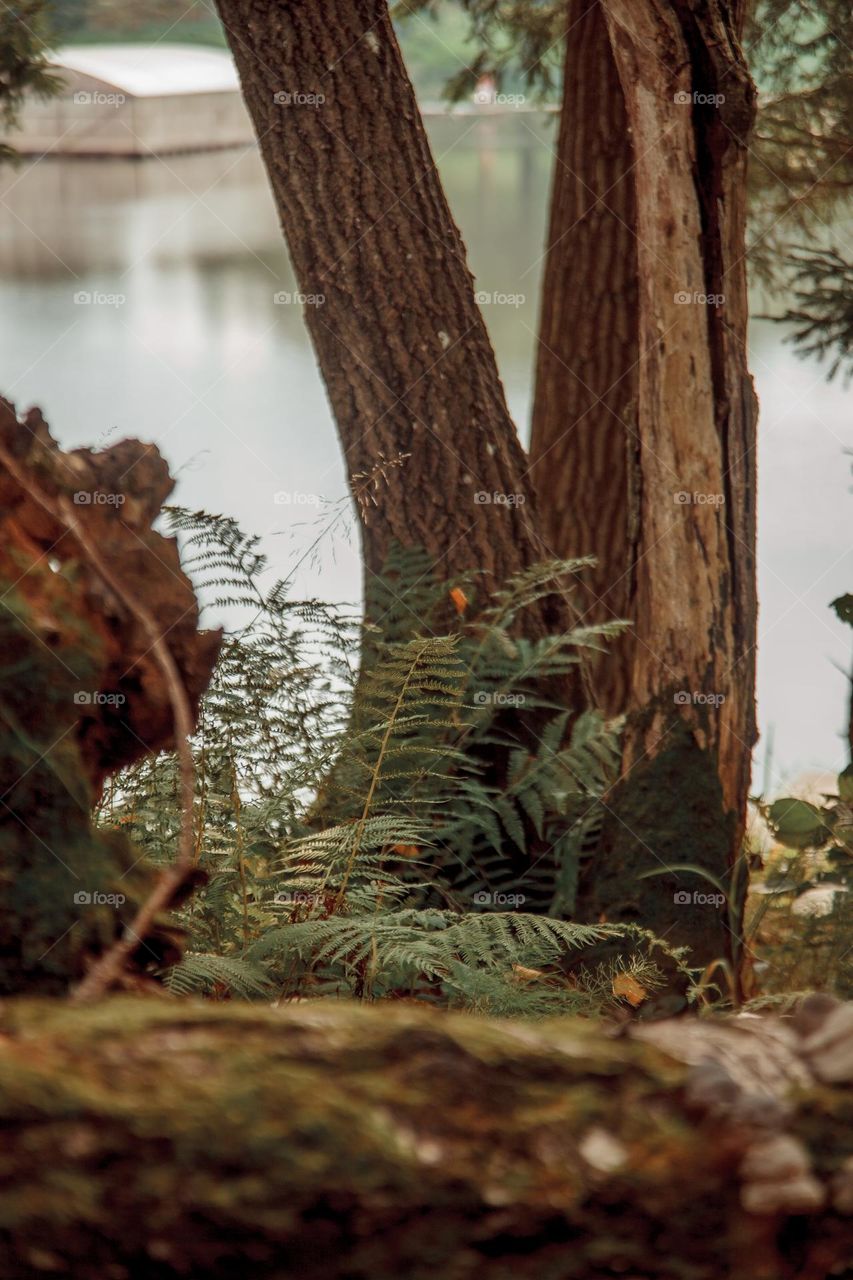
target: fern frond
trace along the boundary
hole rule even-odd
[[[246,999],[258,998],[270,995],[270,980],[264,968],[233,957],[187,952],[179,963],[168,970],[165,976],[165,985],[174,995],[187,995],[199,993],[208,993],[215,987],[222,987],[230,994]]]

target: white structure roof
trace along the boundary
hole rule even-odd
[[[92,78],[134,97],[159,97],[186,94],[236,91],[240,87],[232,57],[227,51],[178,43],[156,43],[151,45],[115,44],[65,46],[55,51],[49,60],[57,69]]]

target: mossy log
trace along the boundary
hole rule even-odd
[[[122,997],[81,1009],[50,1001],[7,1001],[0,1009],[0,1276],[16,1280],[57,1275],[83,1280],[166,1280],[171,1277],[326,1280],[606,1280],[794,1280],[853,1277],[853,1006],[837,1006],[795,1022],[682,1020],[614,1033],[585,1022],[500,1023],[401,1004],[368,1007],[333,1001],[308,1002],[278,1009]]]

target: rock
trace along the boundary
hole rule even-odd
[[[829,1013],[820,1025],[803,1041],[802,1052],[815,1076],[823,1082],[836,1084],[853,1082],[853,1004],[841,1005]]]

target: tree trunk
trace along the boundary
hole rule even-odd
[[[4,1002],[0,1019],[0,1111],[4,1133],[0,1165],[0,1274],[20,1280],[59,1275],[85,1280],[222,1280],[251,1275],[252,1280],[400,1280],[605,1279],[615,1275],[645,1280],[816,1280],[853,1275],[853,1107],[850,1005],[806,1036],[780,1023],[675,1020],[618,1039],[589,1024],[567,1021],[521,1026],[403,1006],[358,1007],[336,1000],[272,1009],[123,999],[74,1010],[63,1004]]]
[[[569,0],[563,100],[553,182],[538,342],[530,460],[532,477],[541,496],[539,522],[543,537],[556,556],[596,555],[599,565],[585,576],[583,601],[590,622],[632,617],[639,522],[637,393],[638,319],[636,221],[632,147],[625,103],[599,0]],[[630,699],[633,637],[627,633],[589,664],[596,703],[608,714],[621,714]]]
[[[718,910],[710,884],[687,873],[640,881],[639,874],[689,862],[728,882],[740,848],[754,741],[755,537],[755,401],[745,355],[747,312],[744,248],[746,142],[753,117],[753,90],[738,42],[742,14],[723,0],[696,7],[683,0],[575,0],[567,52],[567,90],[551,228],[531,456],[541,495],[542,518],[558,554],[581,544],[601,557],[596,610],[631,616],[634,638],[620,649],[621,664],[600,669],[597,689],[607,710],[628,712],[623,779],[613,794],[600,848],[582,880],[580,910],[590,918],[637,919],[691,948],[700,962],[731,954],[740,922],[739,890],[731,893],[728,913]]]
[[[259,143],[300,290],[310,300],[304,312],[342,443],[351,489],[361,517],[366,617],[378,627],[391,611],[415,628],[451,630],[459,619],[448,593],[461,577],[474,573],[476,594],[467,615],[510,576],[551,557],[538,532],[526,459],[508,410],[493,351],[475,296],[460,234],[451,217],[384,0],[324,0],[324,4],[285,0],[217,0]],[[436,580],[449,586],[445,610],[429,621],[419,616],[414,589],[422,579],[378,582],[389,552],[395,547],[426,550]],[[532,639],[569,630],[577,610],[559,589],[525,611],[518,625]],[[500,720],[507,739],[532,747],[541,728],[538,714],[510,711]],[[505,783],[509,750],[496,745],[485,762],[489,781]],[[576,678],[551,680],[544,694],[577,705]],[[334,820],[326,805],[335,783],[334,771],[313,815],[316,821]],[[533,860],[550,852],[530,826],[528,856]],[[369,641],[362,654],[363,666],[373,659]],[[507,857],[519,856],[508,840]]]
[[[439,575],[449,579],[467,570],[484,570],[484,590],[544,556],[533,522],[531,485],[525,477],[525,458],[507,408],[490,341],[476,304],[462,240],[449,212],[384,0],[324,0],[323,4],[278,0],[217,0],[237,66],[302,294],[323,302],[305,306],[305,316],[334,413],[362,523],[368,600],[372,575],[379,574],[392,543],[426,548]]]

